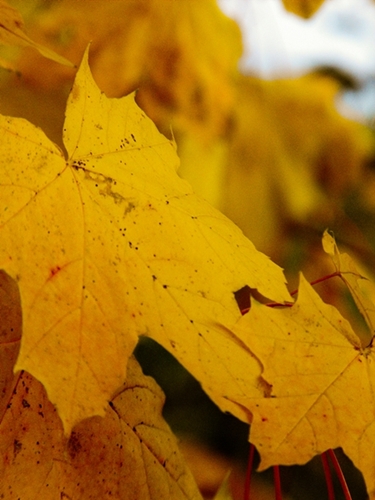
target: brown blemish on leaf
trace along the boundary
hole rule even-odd
[[[51,269],[50,276],[51,278],[55,276],[61,269],[61,267],[57,265],[58,266],[56,266]]]
[[[74,459],[79,452],[81,451],[82,447],[81,443],[80,442],[79,435],[75,432],[73,431],[68,442],[68,452],[71,459]]]
[[[71,99],[75,101],[79,99],[80,93],[80,89],[78,85],[74,85],[71,92]]]
[[[22,443],[16,439],[15,438],[13,445],[14,456],[15,458],[20,451],[21,451],[22,447]]]

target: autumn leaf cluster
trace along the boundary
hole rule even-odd
[[[301,464],[328,449],[341,447],[364,476],[370,497],[375,499],[375,450],[371,445],[375,439],[373,289],[356,263],[340,252],[328,232],[322,241],[336,274],[347,286],[368,325],[370,334],[357,333],[336,308],[325,303],[301,273],[297,300],[290,295],[282,269],[260,252],[233,222],[197,194],[181,176],[175,141],[166,125],[172,123],[181,156],[181,171],[198,177],[192,166],[209,172],[200,191],[263,245],[270,232],[277,239],[280,212],[270,199],[280,199],[288,220],[301,225],[313,220],[334,221],[338,210],[332,202],[332,194],[343,200],[348,187],[359,182],[373,145],[368,129],[339,115],[333,103],[339,85],[316,74],[292,81],[266,83],[240,75],[235,68],[242,49],[238,27],[219,12],[214,1],[202,1],[193,9],[189,2],[174,3],[167,18],[157,1],[87,4],[63,0],[39,17],[47,34],[84,20],[58,52],[79,67],[67,101],[62,142],[54,144],[42,130],[23,118],[0,116],[0,258],[2,303],[1,348],[3,390],[0,409],[1,493],[5,498],[33,498],[35,490],[52,499],[56,491],[68,498],[199,498],[198,490],[181,458],[171,431],[161,417],[162,395],[152,380],[143,376],[132,354],[140,336],[152,337],[192,373],[218,407],[252,426],[249,439],[261,453],[261,469],[276,464]],[[67,64],[45,78],[47,71],[34,72],[32,58],[18,62],[26,77],[35,82],[41,73],[45,85],[70,81],[72,70]],[[257,290],[247,314],[238,307],[234,293],[241,289]],[[35,481],[15,481],[32,461],[35,466]],[[292,106],[297,118],[285,129],[278,123]],[[276,147],[270,152],[259,136],[267,128]],[[9,25],[18,35],[21,22],[14,14]],[[262,121],[259,130],[247,126],[256,115]],[[257,188],[259,199],[247,197],[249,184]],[[299,121],[311,116],[309,135]],[[315,124],[324,118],[324,132],[317,132]],[[139,85],[136,105],[134,93],[118,98]],[[221,32],[222,51],[218,51],[216,32]],[[90,49],[78,60],[91,37],[93,42]],[[297,179],[303,187],[302,194],[293,189]],[[259,96],[267,96],[267,114]],[[312,89],[315,97],[302,107]],[[251,114],[240,112],[244,101]],[[241,193],[242,206],[232,202]],[[166,134],[159,131],[142,106]],[[94,38],[99,17],[104,20]],[[345,155],[346,169],[338,176]],[[150,64],[157,55],[163,64]],[[224,170],[228,162],[237,168]],[[225,178],[226,192],[220,187]]]

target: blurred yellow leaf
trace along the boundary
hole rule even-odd
[[[93,74],[100,88],[110,96],[121,96],[137,89],[137,100],[149,116],[168,131],[172,121],[174,128],[189,129],[199,138],[209,140],[212,136],[223,134],[227,126],[234,99],[233,80],[237,74],[237,65],[242,52],[241,32],[237,24],[222,13],[215,0],[120,0],[109,2],[105,0],[90,1],[62,0],[53,4],[38,16],[32,34],[41,41],[78,63],[87,44],[91,41],[90,62]],[[54,72],[44,70],[42,60],[26,56],[20,65],[24,76],[39,86],[55,87],[72,77],[72,72],[57,67]]]
[[[283,3],[286,10],[293,13],[298,15],[304,18],[308,18],[312,16],[320,7],[324,2],[324,0],[282,0]]]
[[[249,382],[259,375],[259,363],[231,333],[230,326],[241,316],[233,293],[247,284],[272,300],[283,301],[289,298],[281,270],[247,240],[236,226],[193,193],[189,185],[175,174],[178,163],[174,144],[159,133],[154,125],[136,105],[132,95],[122,99],[108,99],[97,87],[91,76],[86,55],[78,73],[68,104],[64,129],[64,141],[69,157],[66,162],[61,152],[40,130],[24,120],[1,117],[1,227],[0,267],[18,282],[21,294],[24,329],[20,355],[15,369],[26,370],[43,383],[52,402],[56,404],[67,432],[82,418],[103,412],[109,397],[125,378],[126,363],[140,335],[149,335],[173,353],[196,377],[218,405],[248,421],[248,415],[225,397],[253,389],[256,394],[263,389]],[[242,362],[233,368],[232,355]]]
[[[0,0],[0,44],[19,46],[24,47],[28,46],[35,49],[45,57],[61,64],[72,67],[75,67],[71,62],[48,48],[35,42],[26,35],[23,30],[24,25],[23,20],[19,12],[8,4],[5,0]],[[5,61],[5,67],[9,67]]]
[[[229,481],[230,471],[229,471],[222,482],[221,485],[214,498],[214,500],[233,500],[233,497],[231,493],[229,485]]]
[[[339,83],[333,79],[316,74],[311,74],[297,79],[266,81],[245,77],[240,80],[238,88],[238,100],[236,104],[222,185],[222,196],[219,208],[240,227],[259,249],[273,255],[282,248],[281,237],[285,240],[284,229],[286,224],[313,224],[330,225],[334,211],[342,204],[344,195],[362,182],[366,173],[364,165],[374,150],[374,140],[369,130],[361,124],[343,117],[336,108],[335,100],[340,90]],[[196,171],[202,170],[203,166],[196,162]]]

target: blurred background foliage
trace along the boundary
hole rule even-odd
[[[134,90],[139,104],[167,136],[175,138],[181,160],[180,175],[191,182],[195,190],[234,221],[254,243],[284,269],[292,290],[298,286],[298,272],[302,270],[310,281],[332,273],[332,265],[321,249],[321,237],[325,227],[333,230],[340,248],[355,256],[368,276],[372,278],[375,261],[375,137],[371,122],[347,119],[337,110],[336,99],[344,89],[355,87],[355,79],[335,68],[316,68],[300,77],[268,80],[240,72],[239,63],[242,52],[242,34],[238,25],[223,14],[215,0],[14,0],[9,3],[22,12],[28,36],[78,65],[87,45],[91,41],[90,64],[97,84],[108,96],[119,97]],[[206,498],[211,498],[229,467],[234,470],[232,485],[234,498],[242,498],[243,471],[247,458],[247,426],[226,415],[221,414],[201,391],[198,383],[167,353],[150,341],[142,340],[136,351],[145,372],[153,375],[167,394],[165,415],[174,430],[183,437],[182,444]],[[0,113],[24,117],[42,128],[49,137],[63,148],[61,135],[66,99],[74,78],[75,70],[44,58],[32,48],[2,47],[1,56],[14,71],[0,70]],[[283,468],[283,485],[289,498],[325,498],[324,478],[318,457],[305,467]],[[323,299],[337,306],[359,331],[364,327],[344,287],[337,281],[330,280],[318,286]],[[361,477],[345,457],[341,457],[355,500],[366,498]],[[317,0],[283,0],[287,9],[305,17],[312,15],[322,2]],[[266,471],[254,485],[255,498],[273,498],[270,473]]]

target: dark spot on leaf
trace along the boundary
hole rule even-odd
[[[77,433],[73,431],[68,442],[68,452],[71,458],[74,459],[78,453],[79,453],[82,448],[79,437],[78,433]]]
[[[22,406],[25,408],[29,408],[30,406],[30,405],[27,400],[23,399],[22,402]]]
[[[78,85],[73,85],[73,87],[71,93],[71,99],[74,101],[79,99],[80,93],[80,89]]]
[[[60,266],[56,266],[52,268],[50,272],[50,276],[51,278],[57,274],[61,269],[61,267]]]
[[[21,451],[22,447],[22,443],[16,439],[15,438],[13,446],[14,456],[15,456]]]
[[[60,500],[72,500],[72,497],[71,497],[65,493],[64,492],[60,492]],[[77,487],[79,484],[78,482]]]

